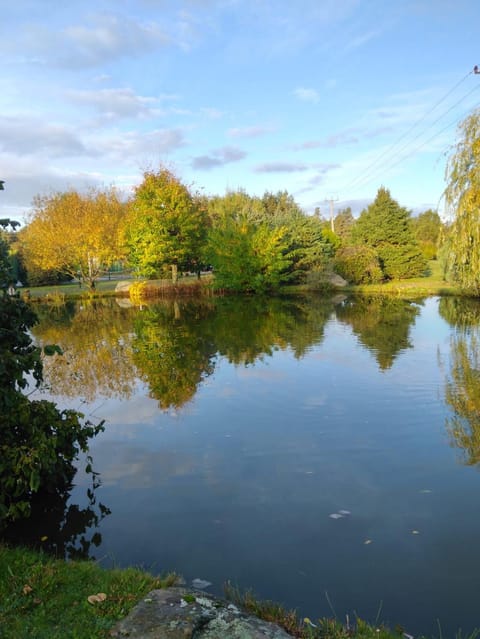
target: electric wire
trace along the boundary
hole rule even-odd
[[[409,147],[413,143],[420,138],[455,108],[476,91],[480,89],[480,85],[477,85],[451,106],[431,123],[405,144],[396,150],[396,154],[401,153]],[[369,183],[379,175],[379,166],[375,170],[371,171],[364,170],[363,173],[350,183],[349,190],[354,191],[363,186]],[[381,167],[381,172],[384,173],[408,158],[419,149],[446,129],[443,129],[426,142],[400,158],[392,163],[388,162]],[[453,125],[449,124],[446,128],[448,128]],[[387,150],[390,154],[390,149]]]
[[[371,169],[377,165],[386,156],[392,153],[401,141],[402,141],[437,108],[441,104],[471,75],[476,71],[472,70],[464,76],[445,94],[412,125],[391,145],[383,152],[369,165],[358,175],[346,185],[345,190],[347,191],[351,189],[354,184],[357,189],[358,187],[358,183],[362,182],[365,175],[371,173]],[[439,118],[440,120],[445,114],[445,113]],[[424,130],[418,137],[423,134]],[[464,96],[463,100],[468,96]]]

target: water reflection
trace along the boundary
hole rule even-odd
[[[39,492],[31,502],[31,513],[28,519],[18,520],[2,531],[2,540],[9,543],[34,547],[59,557],[70,559],[81,559],[94,558],[93,550],[102,543],[102,536],[98,530],[102,520],[111,513],[109,508],[97,500],[96,492],[100,485],[98,475],[94,474],[91,486],[87,488],[85,496],[86,505],[82,507],[76,503],[69,503],[72,489],[72,485],[64,488],[60,488],[53,492]]]
[[[292,298],[226,298],[196,302],[164,301],[137,309],[120,307],[112,299],[83,302],[74,308],[70,305],[63,310],[41,310],[41,322],[34,332],[40,343],[58,343],[64,351],[64,357],[48,358],[45,363],[45,378],[56,393],[68,397],[82,397],[90,402],[97,396],[127,398],[131,396],[139,379],[147,385],[151,397],[157,400],[161,409],[178,408],[192,400],[203,380],[213,374],[219,356],[236,365],[249,366],[272,355],[275,351],[288,349],[300,360],[313,347],[322,343],[327,322],[336,317],[351,328],[361,344],[373,353],[381,371],[391,368],[398,355],[411,347],[409,335],[420,308],[418,304],[399,299],[385,298],[350,298],[340,297],[329,299],[299,296]]]
[[[473,466],[480,463],[480,304],[477,300],[467,299],[444,298],[440,302],[439,311],[442,317],[450,323],[456,329],[452,334],[450,340],[450,368],[445,390],[445,398],[447,403],[453,411],[453,416],[447,419],[447,428],[453,445],[461,451],[462,459],[465,464]]]
[[[58,309],[44,308],[40,310],[41,322],[33,331],[39,343],[57,343],[63,348],[64,355],[46,359],[44,375],[48,385],[59,395],[66,397],[80,397],[92,402],[96,396],[129,398],[139,378],[148,386],[150,395],[157,400],[162,409],[181,407],[194,397],[200,383],[214,372],[216,359],[221,356],[234,364],[248,366],[280,349],[289,349],[300,359],[313,345],[321,343],[326,323],[334,311],[335,301],[315,300],[298,297],[294,299],[229,298],[201,303],[164,301],[138,309],[121,308],[111,300],[98,300]]]
[[[44,361],[44,377],[48,386],[51,386],[55,393],[70,398],[81,397],[87,401],[93,401],[98,394],[108,397],[130,397],[137,372],[132,357],[132,324],[135,310],[122,308],[110,300],[87,300],[77,304],[69,303],[62,307],[40,306],[38,310],[40,322],[34,329],[34,335],[41,344],[59,344],[63,351],[63,356],[46,357]]]
[[[399,298],[378,297],[353,298],[348,300],[342,305],[337,308],[337,318],[351,326],[354,333],[358,338],[361,344],[373,353],[381,370],[386,370],[391,368],[398,354],[412,347],[409,337],[410,330],[420,310],[419,305]]]

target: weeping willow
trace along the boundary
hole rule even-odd
[[[448,268],[451,278],[465,291],[475,295],[480,295],[480,109],[477,109],[459,125],[460,140],[454,148],[447,164],[446,173],[447,186],[445,192],[446,203],[449,210],[455,215],[448,242]]]

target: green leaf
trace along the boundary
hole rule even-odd
[[[63,355],[63,352],[59,345],[53,344],[48,344],[50,345],[45,345],[43,349],[44,354],[48,356],[52,356],[55,354]]]

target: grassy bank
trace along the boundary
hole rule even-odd
[[[437,261],[430,261],[429,266],[429,275],[424,277],[402,280],[395,280],[380,284],[358,285],[350,285],[341,289],[343,292],[380,295],[395,295],[413,297],[456,295],[462,294],[459,288],[448,282],[444,281],[440,266]],[[200,280],[195,276],[181,277],[175,285],[169,280],[150,280],[144,283],[133,280],[134,286],[142,288],[142,296],[146,298],[165,297],[176,297],[201,295],[211,291],[210,287],[213,279],[211,274],[204,274]],[[86,296],[102,297],[115,295],[115,290],[118,280],[102,280],[97,283],[95,291],[90,291],[84,287],[80,288],[77,282],[53,286],[32,287],[28,288],[28,296],[35,301],[48,301],[60,303],[66,299],[78,299]],[[317,290],[313,286],[306,285],[283,286],[281,293],[307,293]],[[25,296],[25,290],[21,288],[21,294]]]
[[[19,548],[9,548],[0,544],[0,639],[93,639],[109,637],[108,632],[117,620],[124,617],[140,598],[151,590],[175,583],[176,575],[158,578],[137,569],[117,570],[104,570],[95,563],[84,561],[67,562],[54,559],[45,554]],[[106,593],[106,600],[89,604],[88,596]]]

